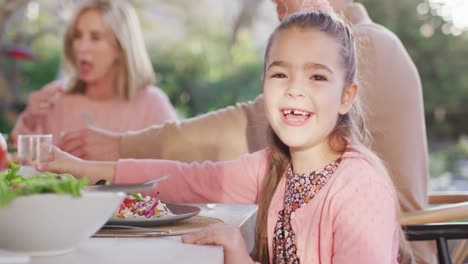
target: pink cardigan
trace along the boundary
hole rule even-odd
[[[398,243],[398,232],[399,226],[396,213],[396,195],[392,186],[368,160],[357,152],[349,151],[343,155],[343,160],[324,188],[318,192],[314,199],[305,206],[297,210],[292,221],[292,227],[296,235],[298,252],[301,263],[336,263],[384,264],[397,263]],[[118,162],[115,183],[132,183],[146,181],[164,175],[172,176],[158,185],[161,200],[168,202],[183,203],[199,203],[214,202],[255,204],[258,200],[258,195],[267,167],[267,149],[251,154],[247,154],[234,161],[194,163],[189,164],[165,160],[122,160]],[[278,215],[283,206],[285,187],[285,178],[282,178],[270,205],[267,226],[270,257],[271,258],[273,234]]]
[[[129,102],[122,99],[115,99],[104,101],[100,101],[92,100],[80,94],[65,94],[61,95],[47,116],[36,128],[28,128],[23,121],[23,113],[19,118],[12,132],[16,134],[52,134],[54,139],[54,143],[57,143],[62,132],[69,132],[86,128],[86,123],[83,117],[83,113],[87,113],[94,122],[96,127],[115,132],[126,132],[135,130],[139,130],[152,125],[164,123],[166,121],[176,119],[176,113],[165,93],[158,88],[150,86],[143,89],[138,90],[134,96]]]

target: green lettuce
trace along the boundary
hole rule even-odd
[[[59,174],[48,172],[38,173],[32,177],[26,178],[18,174],[19,166],[16,164],[12,164],[10,169],[0,174],[0,208],[5,206],[14,199],[19,196],[23,196],[35,194],[46,193],[69,194],[75,197],[79,197],[81,194],[81,189],[86,186],[88,186],[88,182],[87,178],[82,178],[78,180],[69,174]]]

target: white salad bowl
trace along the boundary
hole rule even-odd
[[[40,194],[17,197],[5,207],[0,209],[0,248],[24,253],[34,256],[54,255],[63,254],[71,251],[82,241],[90,237],[108,221],[125,196],[125,193],[99,192],[90,192],[82,191],[82,197],[73,197],[68,194]]]

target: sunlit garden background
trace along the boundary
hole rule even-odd
[[[267,38],[277,23],[274,7],[270,0],[133,0],[138,9],[155,70],[159,78],[157,85],[167,93],[183,119],[240,102],[252,99],[261,92],[260,78],[262,70],[262,58]],[[430,150],[431,190],[468,190],[468,15],[468,0],[361,0],[373,20],[388,27],[400,37],[418,67],[423,84],[428,139]],[[60,75],[61,37],[66,23],[70,16],[74,0],[0,0],[0,132],[9,133],[19,112],[23,109],[30,92],[38,89]]]

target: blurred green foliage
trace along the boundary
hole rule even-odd
[[[263,52],[253,46],[253,37],[249,31],[242,31],[233,47],[229,47],[230,29],[224,25],[213,23],[207,25],[201,22],[188,25],[186,38],[180,41],[162,41],[149,46],[153,64],[159,80],[157,85],[166,92],[183,117],[190,117],[242,101],[252,99],[261,92],[261,79],[263,56]],[[468,67],[468,32],[456,37],[445,34],[442,29],[447,23],[430,11],[419,15],[416,9],[427,0],[395,0],[391,1],[369,0],[357,0],[365,5],[372,19],[393,31],[402,41],[419,70],[423,84],[426,116],[429,138],[455,138],[468,132],[468,122],[464,121],[468,113],[468,75],[465,71]],[[37,61],[30,63],[21,63],[23,74],[21,86],[26,95],[31,91],[37,89],[57,77],[60,61],[60,42],[43,36],[32,47],[39,57]],[[424,26],[431,28],[433,32],[431,36],[423,36],[420,29]],[[0,130],[7,133],[11,127],[0,120]],[[2,63],[2,70],[8,71],[8,67]],[[439,111],[445,113],[441,116],[434,114]]]
[[[22,63],[22,72],[21,87],[24,93],[28,94],[32,91],[38,90],[46,84],[57,78],[59,73],[59,69],[61,62],[61,56],[60,51],[54,50],[54,52],[42,52],[43,49],[46,50],[46,48],[40,48],[41,52],[37,54],[39,57],[37,61],[33,62]]]
[[[182,43],[171,43],[170,47],[157,49],[151,52],[153,65],[158,76],[157,85],[166,92],[174,105],[184,117],[194,116],[231,105],[237,102],[246,101],[254,98],[261,93],[261,77],[263,70],[262,54],[258,53],[252,45],[251,35],[241,34],[238,41],[231,49],[227,49],[227,35],[218,36],[214,39],[202,38],[198,35],[194,38]]]
[[[445,144],[442,146],[431,152],[429,166],[430,164],[430,175],[433,177],[437,177],[441,175],[446,172],[453,172],[457,175],[461,175],[460,167],[460,163],[468,160],[468,136],[462,136],[453,144]]]
[[[434,10],[427,9],[427,13],[418,14],[417,9],[426,9],[429,5],[428,0],[394,0],[390,1],[368,0],[358,0],[365,5],[372,19],[376,22],[384,25],[395,33],[402,41],[419,70],[423,86],[424,102],[428,135],[431,138],[456,138],[461,135],[468,133],[468,122],[464,121],[468,115],[468,75],[466,71],[468,67],[468,30],[458,36],[446,33],[442,28],[449,29],[452,25],[436,15]],[[423,27],[429,32],[425,37],[421,32]],[[435,114],[438,111],[445,113],[438,118]]]

